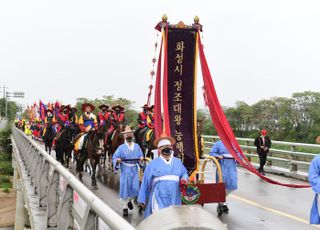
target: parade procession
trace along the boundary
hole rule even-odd
[[[56,96],[38,95],[38,100],[29,102],[16,113],[11,123],[10,144],[14,168],[13,179],[17,189],[16,229],[163,229],[216,229],[316,229],[320,223],[319,199],[320,185],[320,161],[318,155],[313,159],[315,152],[307,153],[306,147],[320,148],[320,133],[313,137],[317,144],[275,141],[273,137],[276,133],[290,132],[279,126],[287,124],[282,116],[277,117],[277,129],[272,129],[268,122],[255,122],[251,127],[256,138],[238,138],[239,133],[248,131],[243,123],[237,124],[229,116],[245,120],[251,120],[236,111],[231,111],[220,103],[219,87],[223,87],[220,80],[213,77],[213,67],[206,55],[215,56],[209,44],[214,42],[206,37],[206,29],[214,24],[202,25],[201,15],[182,21],[171,22],[169,16],[163,14],[161,20],[148,29],[155,33],[154,54],[151,60],[152,69],[144,81],[135,80],[133,76],[125,78],[116,86],[111,78],[99,79],[89,76],[69,85],[65,79],[51,77],[50,81],[60,81],[61,88],[47,87],[47,91],[54,91]],[[108,95],[108,89],[115,88],[119,94],[98,99],[95,89],[98,84],[105,85],[103,95]],[[73,92],[74,88],[80,93],[76,103],[63,95],[68,91]],[[135,104],[134,100],[140,92],[138,86],[145,89],[143,103]],[[262,113],[254,112],[248,113],[260,118],[263,111],[271,117],[277,115],[269,113],[262,104]],[[233,89],[234,101],[245,89]],[[127,49],[119,60],[124,63],[129,53]],[[117,36],[110,25],[108,37]],[[291,122],[296,130],[303,130],[297,123]],[[306,121],[308,116],[303,113],[296,113]],[[307,173],[298,173],[301,164]],[[279,167],[291,167],[279,173]],[[127,68],[123,66],[117,69],[120,73]],[[117,52],[128,44],[117,46]],[[248,105],[238,103],[243,110]],[[288,112],[284,118],[295,116]],[[126,37],[126,43],[135,44]],[[259,79],[260,80],[264,86],[268,81]],[[260,199],[253,199],[257,192]],[[112,22],[115,27],[124,26]],[[203,126],[204,118],[209,125]],[[285,145],[285,149],[279,148],[280,144]],[[109,49],[107,55],[114,56]],[[138,24],[136,30],[144,25]],[[137,58],[143,54],[135,53]],[[205,133],[214,133],[214,137]],[[130,88],[123,88],[126,83]],[[119,59],[112,57],[114,62]],[[282,164],[272,164],[278,161]],[[299,216],[302,211],[304,216]]]

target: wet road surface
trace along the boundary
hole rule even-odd
[[[314,194],[311,189],[297,189],[278,186],[266,183],[256,176],[240,168],[238,169],[239,183],[239,189],[228,196],[227,200],[230,211],[229,213],[220,217],[223,223],[227,224],[229,230],[235,230],[243,229],[247,230],[276,230],[284,229],[297,230],[320,229],[320,226],[312,226],[308,224],[310,208]],[[120,215],[122,215],[122,205],[119,200],[118,196],[119,180],[119,174],[112,173],[105,169],[101,169],[97,178],[98,182],[98,190],[91,190]],[[136,206],[133,211],[129,211],[129,216],[124,218],[133,225],[136,226],[142,221],[143,217],[138,212]],[[296,183],[300,184],[304,182],[279,176],[271,175],[267,175],[282,182],[291,183]],[[203,207],[213,215],[216,215],[216,204],[207,204]],[[85,173],[83,180],[85,185],[91,189],[91,179],[89,173]],[[206,177],[206,182],[212,182],[214,177],[214,173],[208,173]],[[75,173],[75,165],[71,164],[70,172]],[[212,165],[208,165],[206,171],[212,171]]]

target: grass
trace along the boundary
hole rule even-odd
[[[1,161],[0,159],[0,175],[13,175],[13,173],[12,162],[10,161]]]
[[[10,177],[6,175],[0,175],[0,187],[1,185],[2,184],[11,182],[10,181]]]
[[[11,179],[10,179],[13,174],[12,162],[9,155],[7,154],[0,153],[0,190],[1,188],[3,192],[8,193],[9,193],[11,188],[12,188],[12,184]]]
[[[10,179],[10,176],[6,175],[0,175],[0,188],[1,188],[3,192],[9,193],[10,192],[10,188],[12,188],[12,183]]]
[[[0,131],[0,183],[0,188],[3,192],[8,193],[9,193],[11,188],[12,188],[12,183],[11,179],[10,179],[13,174],[12,161],[12,155],[11,153],[12,151],[10,143],[11,142],[9,138],[10,138],[11,130],[11,125],[8,121],[6,128]]]
[[[1,190],[5,193],[10,193],[10,189],[9,188],[5,188]]]

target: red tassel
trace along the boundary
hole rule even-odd
[[[164,55],[164,66],[163,85],[163,100],[164,118],[164,131],[167,136],[171,136],[169,116],[168,100],[168,48],[167,50],[168,42],[168,25],[166,25],[166,33]]]
[[[156,138],[158,138],[162,132],[162,124],[161,113],[162,115],[161,106],[161,70],[162,52],[162,48],[163,40],[161,40],[160,50],[159,55],[157,69],[156,77],[155,92],[155,96],[154,100],[155,104],[154,112],[155,110],[154,121],[154,125]]]

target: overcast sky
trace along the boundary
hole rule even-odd
[[[157,32],[153,29],[164,13],[168,14],[169,22],[176,23],[181,20],[191,25],[194,16],[198,15],[204,27],[203,40],[208,61],[221,104],[231,106],[237,101],[241,100],[251,104],[263,98],[278,96],[289,96],[294,92],[310,90],[318,92],[320,85],[320,0],[220,0],[197,1],[177,0],[97,1],[65,0],[45,1],[47,0],[28,1],[0,0],[0,84],[6,83],[11,91],[22,90],[26,93],[26,98],[18,102],[31,104],[40,98],[45,101],[58,99],[66,103],[75,103],[76,98],[82,97],[95,98],[105,95],[112,95],[125,97],[135,101],[137,107],[145,102],[150,80],[150,73]],[[201,98],[199,105],[204,105]],[[199,87],[203,84],[199,80]]]

